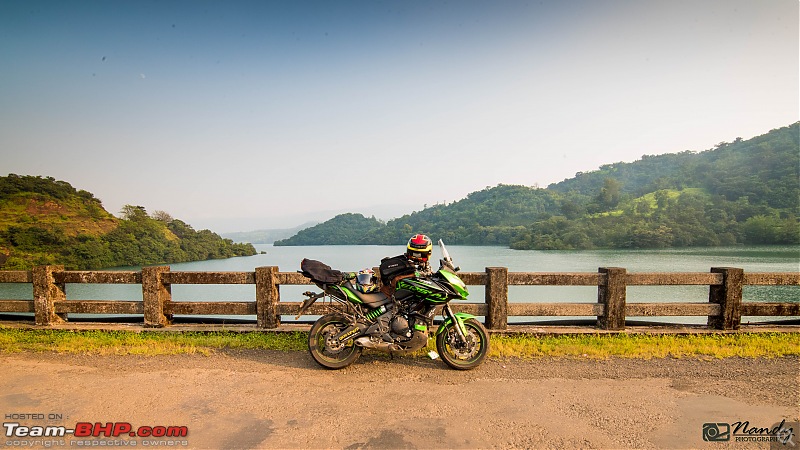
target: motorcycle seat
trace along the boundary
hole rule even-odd
[[[349,290],[365,304],[371,308],[376,308],[387,304],[391,302],[391,298],[381,292],[369,293],[363,293],[357,290],[351,281],[347,281],[345,285]]]

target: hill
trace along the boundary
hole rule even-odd
[[[21,270],[44,264],[58,264],[74,270],[84,270],[123,266],[158,264],[213,259],[256,254],[251,244],[236,244],[207,230],[196,231],[189,225],[162,212],[157,212],[151,217],[142,206],[125,206],[121,220],[104,209],[100,201],[91,193],[73,188],[69,183],[49,177],[10,175],[0,178],[0,266],[6,270]]]
[[[655,156],[647,155],[634,162],[609,164],[542,189],[523,186],[499,185],[469,194],[466,198],[447,205],[438,205],[391,220],[382,226],[361,222],[349,225],[355,237],[349,244],[402,244],[414,233],[425,233],[453,244],[488,245],[506,245],[519,249],[648,248],[745,244],[800,244],[798,217],[800,210],[800,122],[748,140],[737,138],[731,143],[723,142],[712,149],[698,153],[689,151]],[[277,245],[317,245],[328,243],[330,236],[342,236],[338,217],[315,227],[314,236],[286,240]]]
[[[606,179],[613,179],[620,183],[620,193],[637,197],[663,189],[701,188],[711,195],[719,195],[730,201],[745,197],[752,203],[777,208],[797,208],[800,195],[800,185],[798,169],[800,161],[800,149],[798,142],[799,123],[778,129],[746,141],[736,137],[733,143],[721,142],[715,148],[699,153],[690,151],[656,156],[646,155],[634,163],[619,162],[602,166],[596,171],[576,174],[574,178],[547,187],[557,192],[593,196],[602,189]]]
[[[383,228],[384,224],[379,221],[374,217],[366,218],[361,214],[347,213],[336,216],[321,224],[299,231],[295,236],[274,242],[274,246],[311,245],[347,245],[367,243],[363,241],[366,235],[375,230]]]

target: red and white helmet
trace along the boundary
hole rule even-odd
[[[430,238],[423,234],[416,234],[409,239],[407,246],[406,254],[408,258],[416,261],[427,262],[431,256],[432,250],[432,242]]]

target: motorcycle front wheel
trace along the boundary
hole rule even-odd
[[[488,334],[485,328],[481,323],[474,319],[469,319],[464,322],[466,330],[466,342],[462,342],[455,328],[458,325],[452,321],[436,338],[436,344],[437,350],[440,356],[445,363],[452,368],[459,370],[467,370],[472,369],[480,365],[487,355],[489,348],[489,341]]]
[[[344,342],[340,342],[334,338],[350,325],[345,317],[337,314],[329,314],[322,317],[315,322],[310,331],[308,345],[309,351],[314,360],[323,367],[330,369],[340,369],[349,366],[361,355],[362,347],[355,345],[353,338]]]

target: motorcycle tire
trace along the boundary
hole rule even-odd
[[[311,355],[316,362],[327,369],[340,369],[348,366],[358,359],[362,352],[362,347],[356,345],[353,339],[340,343],[333,341],[332,338],[348,327],[349,323],[346,318],[338,314],[328,314],[317,320],[312,327],[309,333],[308,347]]]
[[[436,338],[436,345],[439,355],[445,363],[453,369],[462,370],[470,370],[480,365],[483,361],[488,353],[489,347],[489,340],[488,333],[483,325],[475,319],[469,319],[464,322],[467,333],[467,343],[462,343],[455,328],[458,325],[454,323],[449,324]]]

